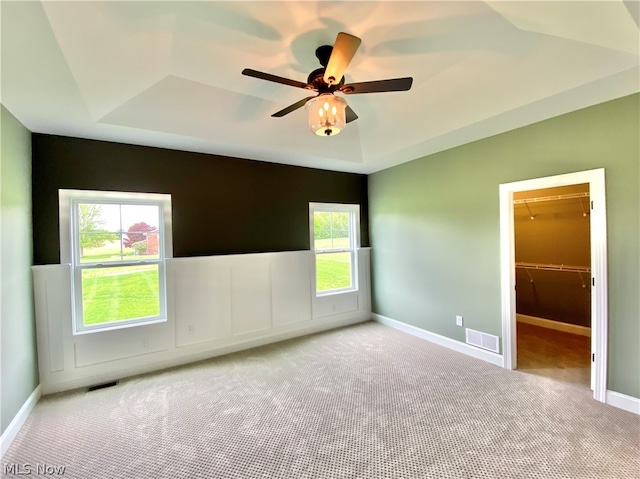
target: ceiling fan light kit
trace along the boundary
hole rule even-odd
[[[324,45],[316,48],[316,56],[323,67],[310,73],[306,83],[250,69],[242,70],[243,75],[295,87],[318,92],[317,96],[307,97],[273,114],[272,117],[282,117],[305,105],[309,126],[312,132],[319,136],[334,136],[342,131],[347,123],[359,118],[342,97],[334,95],[335,91],[347,94],[357,94],[383,92],[404,91],[410,90],[413,78],[409,77],[345,84],[344,73],[360,45],[361,40],[357,37],[340,31],[333,46]]]
[[[337,134],[344,129],[346,122],[346,112],[347,102],[342,98],[329,93],[324,93],[307,101],[305,107],[307,112],[309,127],[317,136],[332,136]]]

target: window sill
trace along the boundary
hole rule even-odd
[[[96,328],[86,329],[78,331],[74,331],[72,335],[77,336],[91,334],[110,331],[125,329],[136,327],[147,326],[154,325],[167,322],[167,318],[159,318],[151,320],[124,324],[119,324],[115,325]]]
[[[324,292],[316,292],[315,296],[318,298],[322,297],[339,295],[343,294],[354,293],[358,293],[360,289],[356,288],[350,288],[348,289],[332,290]]]

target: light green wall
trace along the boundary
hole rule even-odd
[[[38,384],[38,379],[31,269],[32,262],[31,173],[31,133],[2,106],[1,111],[0,203],[1,213],[1,376],[0,384],[1,428],[2,434]]]
[[[442,152],[369,175],[369,218],[372,261],[374,312],[459,341],[464,341],[464,329],[455,326],[455,315],[464,315],[466,327],[501,336],[499,185],[503,183],[605,167],[607,193],[609,285],[609,366],[608,389],[640,398],[640,167],[640,95],[635,94]]]

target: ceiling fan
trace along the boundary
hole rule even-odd
[[[331,136],[340,132],[346,124],[359,118],[343,98],[335,95],[336,92],[347,94],[357,94],[383,92],[406,91],[411,88],[413,78],[409,77],[345,84],[344,72],[354,56],[361,43],[361,39],[341,31],[337,36],[333,46],[324,45],[317,48],[315,53],[322,67],[312,71],[309,75],[306,83],[250,69],[243,69],[242,74],[248,76],[317,92],[317,95],[307,97],[273,114],[272,117],[282,117],[306,105],[310,129],[319,136]]]

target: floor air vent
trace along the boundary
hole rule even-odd
[[[116,386],[118,383],[117,381],[114,381],[110,382],[94,385],[87,387],[87,392],[89,392],[97,390]]]
[[[478,331],[466,328],[466,343],[475,346],[492,351],[492,352],[499,353],[499,337]]]

